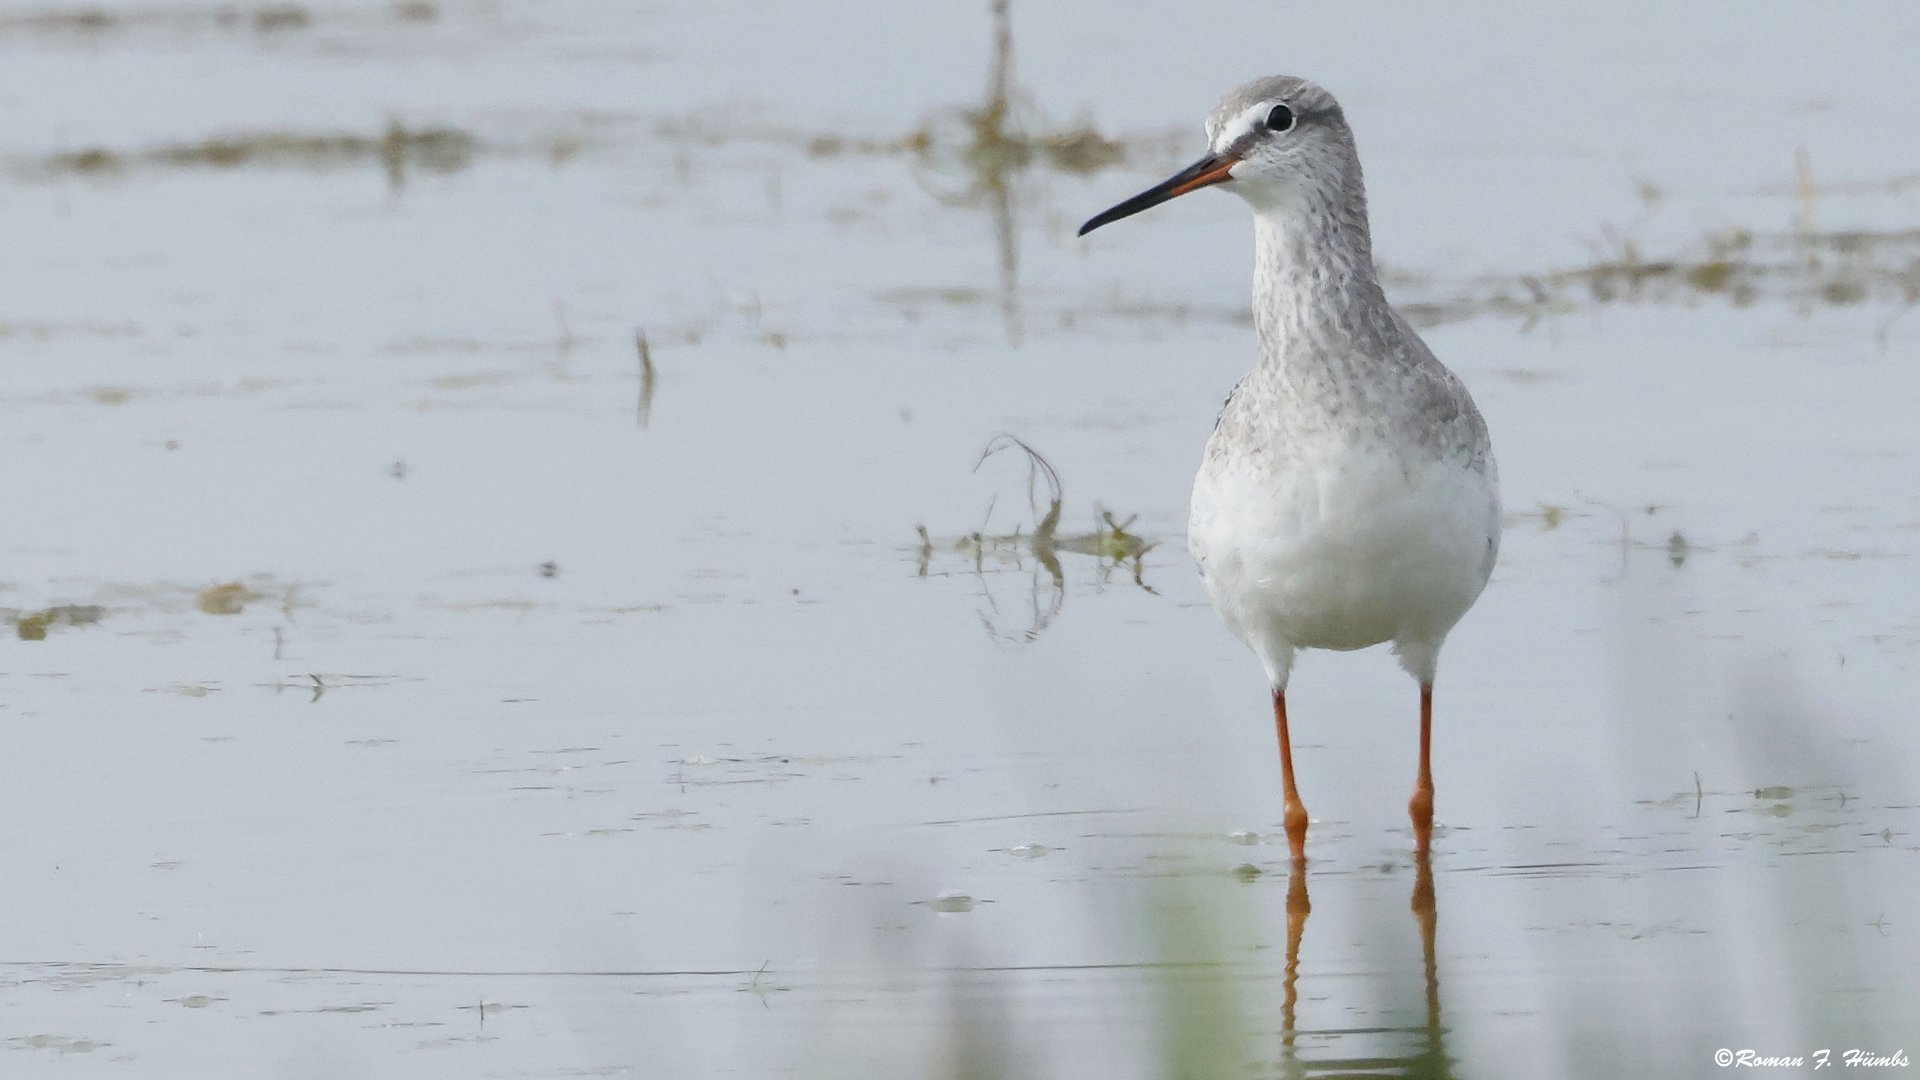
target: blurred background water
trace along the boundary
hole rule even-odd
[[[1920,1051],[1915,674],[1920,655],[1920,489],[1912,411],[1920,392],[1919,95],[1910,92],[1920,13],[1909,4],[1474,6],[676,4],[475,2],[228,4],[0,2],[0,850],[0,1070],[78,1076],[1705,1075],[1717,1049]],[[1436,732],[1439,834],[1431,867],[1415,866],[1403,809],[1415,753],[1414,689],[1383,654],[1306,656],[1293,686],[1298,772],[1316,823],[1307,878],[1288,873],[1273,742],[1259,668],[1215,621],[1184,553],[1185,493],[1218,402],[1252,359],[1247,215],[1236,199],[1199,196],[1081,242],[1074,226],[1201,152],[1200,119],[1228,86],[1285,70],[1339,93],[1359,139],[1389,291],[1472,388],[1496,436],[1510,521],[1494,583],[1451,640]]]

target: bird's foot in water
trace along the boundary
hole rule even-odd
[[[1429,784],[1417,787],[1410,799],[1408,808],[1414,831],[1418,853],[1424,855],[1429,852],[1432,832],[1433,818],[1434,790]]]
[[[1304,847],[1309,821],[1307,810],[1295,795],[1287,799],[1285,810],[1284,823],[1289,842],[1292,858],[1296,865],[1305,861]]]

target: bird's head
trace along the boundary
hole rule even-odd
[[[1364,197],[1358,156],[1342,110],[1332,95],[1314,83],[1292,76],[1276,76],[1249,82],[1228,93],[1206,121],[1210,152],[1205,157],[1160,184],[1093,217],[1080,228],[1079,235],[1192,191],[1219,184],[1240,195],[1259,213],[1281,213],[1311,201],[1335,205]]]

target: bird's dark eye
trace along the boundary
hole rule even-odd
[[[1288,131],[1294,126],[1295,116],[1292,110],[1286,105],[1282,104],[1274,107],[1266,119],[1266,125],[1270,131],[1278,133]]]

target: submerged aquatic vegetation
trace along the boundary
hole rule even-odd
[[[1920,230],[1822,232],[1718,230],[1674,251],[1650,257],[1636,241],[1609,235],[1590,263],[1535,272],[1490,275],[1448,282],[1402,272],[1385,274],[1397,307],[1418,327],[1425,328],[1485,317],[1518,318],[1528,330],[1554,316],[1619,305],[1694,306],[1714,301],[1745,308],[1766,300],[1783,301],[1804,309],[1882,304],[1892,310],[1875,328],[1875,338],[1884,349],[1892,324],[1920,303]],[[1131,302],[1103,311],[1103,316],[1247,323],[1250,317],[1242,305],[1216,306]],[[1538,376],[1516,371],[1522,381]]]
[[[649,340],[644,330],[635,330],[635,342],[639,365],[639,386],[636,413],[637,426],[644,430],[649,426],[657,380],[657,371],[653,362]]]
[[[314,18],[309,9],[293,4],[280,4],[253,9],[252,21],[255,28],[262,31],[272,31],[305,28],[312,25]]]
[[[964,140],[928,140],[929,151],[921,155],[923,166],[936,173],[957,162],[966,179],[965,189],[935,196],[948,205],[985,208],[992,214],[999,267],[999,290],[1002,319],[1010,339],[1017,341],[1021,334],[1018,294],[1018,188],[1020,179],[1039,161],[1065,171],[1084,173],[1124,160],[1124,147],[1084,125],[1063,132],[1035,131],[1037,125],[1023,116],[1032,110],[1025,95],[1017,91],[1013,76],[1012,35],[1009,0],[994,0],[992,7],[994,31],[987,92],[980,107],[958,110]],[[929,127],[940,125],[941,116],[930,119]]]
[[[993,27],[985,94],[976,104],[957,104],[934,110],[912,129],[900,134],[860,136],[836,132],[796,133],[790,125],[769,125],[731,111],[694,114],[656,127],[656,135],[711,147],[736,140],[800,146],[809,157],[819,159],[858,155],[908,156],[923,187],[944,205],[989,213],[998,257],[998,301],[1009,338],[1019,339],[1018,239],[1022,189],[1034,174],[1047,172],[1085,174],[1122,164],[1150,140],[1120,138],[1100,132],[1089,120],[1060,124],[1049,121],[1014,79],[1012,25],[1008,0],[992,0]]]
[[[26,166],[28,174],[102,176],[153,168],[230,170],[244,168],[337,169],[376,164],[384,170],[393,189],[401,189],[410,173],[452,174],[467,169],[482,155],[500,158],[535,156],[558,168],[580,155],[585,145],[580,136],[564,133],[517,141],[485,140],[470,131],[446,125],[412,126],[395,117],[376,133],[342,132],[256,131],[212,135],[198,140],[162,143],[131,149],[88,146],[39,159]]]
[[[1517,314],[1532,322],[1547,314],[1605,305],[1648,303],[1690,305],[1715,299],[1742,308],[1764,299],[1783,300],[1803,308],[1881,303],[1896,309],[1875,330],[1882,348],[1892,322],[1920,303],[1920,229],[1822,231],[1816,222],[1819,189],[1804,151],[1795,155],[1794,208],[1788,227],[1770,231],[1733,227],[1715,229],[1677,250],[1650,257],[1630,232],[1604,229],[1591,263],[1524,275],[1472,280],[1452,298],[1407,305],[1418,320],[1432,324],[1488,314]]]
[[[395,118],[380,135],[336,133],[255,132],[211,137],[194,142],[164,144],[127,153],[96,146],[55,155],[46,162],[52,171],[82,173],[114,171],[138,165],[227,169],[248,166],[325,168],[379,161],[392,173],[413,167],[435,172],[453,172],[467,167],[481,144],[473,134],[449,127],[410,128]]]
[[[236,581],[212,586],[203,590],[198,594],[196,602],[199,610],[212,615],[232,615],[241,613],[249,602],[262,599],[263,595]]]
[[[1718,295],[1736,306],[1745,306],[1766,295],[1838,306],[1876,299],[1911,304],[1920,298],[1920,231],[1819,233],[1798,230],[1762,235],[1744,230],[1724,230],[1704,236],[1693,249],[1659,259],[1645,259],[1632,241],[1619,241],[1614,251],[1587,266],[1554,272],[1542,278],[1551,290],[1586,294],[1586,298],[1600,304],[1637,301],[1678,302]]]
[[[1064,604],[1066,581],[1062,555],[1089,556],[1097,561],[1096,585],[1106,585],[1115,569],[1126,569],[1133,584],[1150,593],[1156,591],[1144,581],[1144,557],[1157,544],[1131,531],[1136,514],[1119,521],[1112,513],[1096,507],[1096,527],[1084,533],[1060,533],[1064,490],[1054,465],[1024,441],[1007,433],[995,437],[985,448],[975,468],[1005,450],[1023,454],[1028,465],[1027,492],[1032,522],[1005,533],[990,532],[985,525],[954,539],[937,543],[924,524],[917,526],[919,577],[935,576],[933,562],[942,548],[969,560],[973,574],[981,580],[988,609],[980,616],[990,633],[1028,642],[1042,632]],[[991,588],[986,585],[990,563],[994,570],[1029,570],[1031,611],[1024,627],[1002,631],[1003,618]]]
[[[107,609],[96,605],[58,605],[37,611],[18,613],[13,616],[18,638],[24,641],[38,641],[45,640],[50,630],[56,628],[86,626],[99,622]]]
[[[65,603],[35,610],[23,610],[0,607],[0,622],[11,623],[21,641],[44,641],[51,631],[88,626],[101,622],[109,612],[157,611],[172,614],[193,611],[219,616],[236,615],[265,600],[283,614],[290,614],[298,605],[296,594],[300,586],[279,583],[264,574],[247,578],[202,586],[155,584],[102,583],[95,586],[95,597],[105,603]],[[278,642],[280,633],[276,627],[275,636]]]
[[[1042,165],[1068,173],[1087,173],[1123,163],[1128,155],[1128,143],[1103,134],[1086,121],[1056,128],[1035,117],[1031,99],[1017,88],[1012,75],[1012,35],[1008,0],[995,0],[992,6],[994,29],[986,96],[977,106],[958,106],[937,110],[914,129],[895,137],[861,138],[832,133],[817,134],[806,139],[805,150],[812,157],[831,157],[849,154],[914,154],[927,159],[956,160],[988,187],[1004,184],[1011,173]],[[713,138],[722,138],[719,127],[706,127]],[[730,125],[733,136],[744,130]]]
[[[209,28],[219,31],[270,33],[310,29],[323,20],[328,23],[389,21],[403,23],[434,22],[441,12],[431,0],[397,0],[383,14],[377,7],[370,10],[335,9],[322,16],[310,7],[296,3],[185,5],[173,8],[143,5],[133,9],[113,9],[99,6],[51,7],[0,17],[0,31],[95,34],[142,29],[195,30]]]

